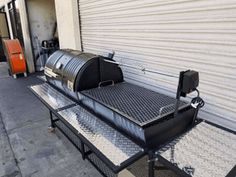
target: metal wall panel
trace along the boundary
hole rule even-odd
[[[124,63],[178,75],[179,71],[189,69],[193,69],[200,72],[200,85],[201,95],[206,102],[206,105],[200,113],[200,117],[228,127],[232,129],[236,129],[236,25],[236,0],[230,0],[225,1],[219,0],[121,0],[79,0],[79,6],[81,18],[81,27],[83,46],[85,51],[105,55],[112,50],[116,51],[115,60]],[[177,79],[166,77],[125,67],[123,68],[126,80],[163,93],[174,96],[177,85]]]

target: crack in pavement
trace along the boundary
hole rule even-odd
[[[15,161],[15,164],[18,170],[15,171],[10,174],[7,174],[2,177],[13,177],[18,175],[19,173],[20,177],[22,177],[21,169],[20,168],[18,164],[18,161],[16,157],[10,142],[10,137],[9,139],[8,133],[5,126],[2,116],[1,111],[0,113],[0,124],[4,125],[3,126],[3,131],[6,135],[7,141],[9,145],[9,147],[12,153],[13,157]]]

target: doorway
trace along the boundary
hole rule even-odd
[[[9,31],[9,26],[8,26],[6,14],[4,10],[6,8],[2,7],[0,13],[0,62],[4,62],[6,61],[6,57],[4,53],[3,46],[3,41],[1,40],[8,39],[10,38]]]
[[[59,47],[57,36],[57,27],[56,18],[55,5],[54,0],[26,0],[27,4],[28,18],[30,26],[30,30],[32,43],[33,53],[35,60],[36,71],[42,71],[46,62],[47,59],[51,53]]]

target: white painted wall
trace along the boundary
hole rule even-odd
[[[17,0],[18,2],[20,17],[22,27],[22,31],[24,42],[24,49],[25,55],[27,62],[28,71],[31,73],[35,72],[34,61],[32,49],[31,45],[31,41],[29,27],[27,15],[25,0]]]
[[[56,20],[56,17],[54,0],[27,0],[28,11],[30,27],[32,38],[34,54],[37,54],[42,41],[44,40],[48,40],[53,38],[53,32]]]
[[[56,10],[56,14],[58,26],[58,34],[60,46],[60,48],[67,48],[81,50],[80,34],[79,25],[78,7],[77,0],[56,0],[55,3]]]

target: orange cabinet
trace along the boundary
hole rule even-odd
[[[15,40],[4,40],[4,44],[5,48],[4,47],[5,54],[7,58],[9,65],[10,71],[14,78],[15,76],[16,78],[16,74],[23,73],[26,77],[26,61],[23,52],[22,48],[18,39],[13,39]]]

